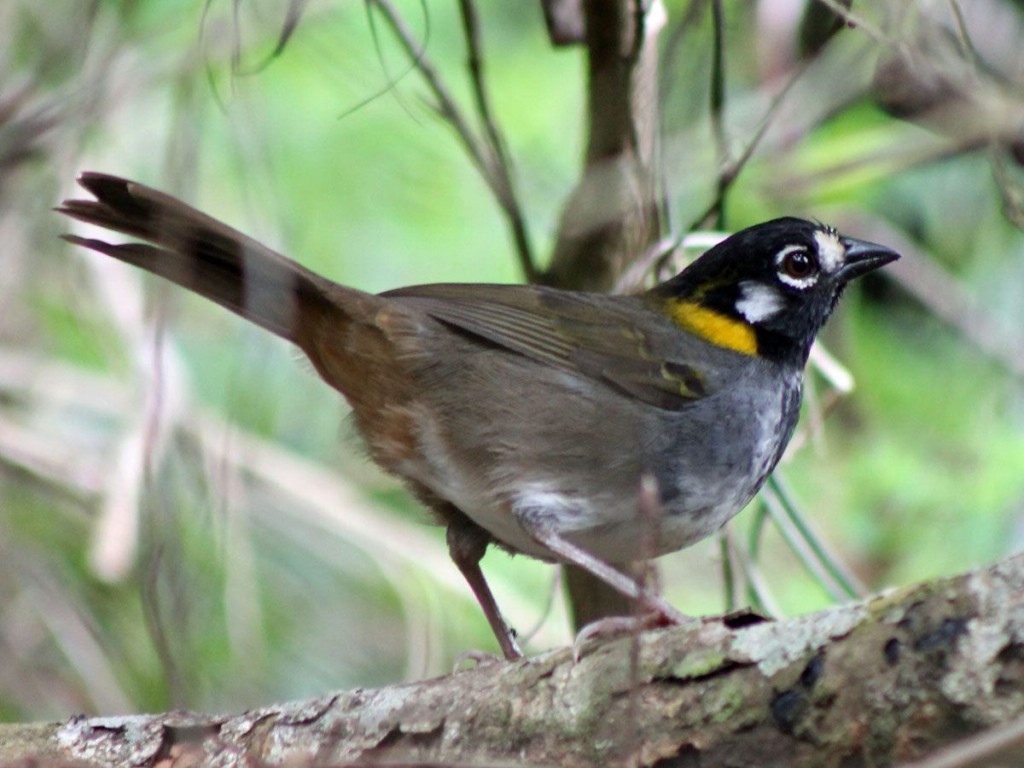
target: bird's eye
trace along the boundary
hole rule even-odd
[[[777,257],[777,265],[779,272],[779,276],[782,281],[799,288],[808,287],[817,280],[818,265],[815,259],[809,251],[802,247],[792,246],[781,251]]]
[[[782,268],[788,276],[797,279],[804,279],[814,272],[814,263],[810,256],[806,251],[801,250],[788,253],[783,259],[782,264]]]

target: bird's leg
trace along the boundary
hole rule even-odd
[[[503,618],[488,584],[480,567],[480,562],[491,539],[489,534],[460,513],[449,521],[447,532],[447,542],[451,558],[460,571],[473,592],[497,640],[505,658],[510,661],[521,659],[523,655],[516,641],[514,632]]]
[[[673,624],[685,624],[690,620],[659,596],[646,593],[638,583],[585,550],[577,546],[549,528],[530,520],[525,516],[519,520],[529,535],[553,553],[561,561],[571,563],[590,573],[630,599],[638,601],[643,608],[656,612]]]
[[[664,620],[677,625],[688,623],[690,619],[667,603],[664,599],[646,589],[642,584],[564,538],[558,533],[534,519],[528,514],[519,514],[519,522],[530,535],[564,561],[572,564],[592,575],[635,602],[641,613],[647,611]],[[656,550],[659,526],[663,513],[660,502],[657,481],[652,473],[646,472],[641,477],[637,495],[638,519],[648,533],[643,550],[652,553]],[[589,626],[590,631],[596,634],[607,628],[620,628],[625,625],[645,626],[650,625],[652,616],[624,619],[617,617],[600,619]],[[580,636],[586,635],[588,628],[584,628]]]

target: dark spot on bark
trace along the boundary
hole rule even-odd
[[[197,750],[201,753],[201,745],[206,739],[218,736],[220,731],[220,723],[214,723],[175,725],[165,723],[162,727],[163,733],[161,744],[154,758],[154,764],[164,761],[176,762],[175,758],[181,756],[184,751]]]
[[[364,758],[368,759],[370,755],[378,758],[386,755],[393,750],[395,754],[405,753],[411,750],[424,749],[430,749],[438,743],[443,735],[444,725],[443,721],[430,731],[418,732],[406,732],[397,724],[393,727],[378,741],[377,745],[364,752]]]
[[[1010,643],[1003,648],[996,657],[999,662],[1004,664],[1018,662],[1024,662],[1024,644],[1018,643]]]
[[[396,745],[399,743],[402,737],[402,730],[398,727],[392,727],[378,742],[375,748],[378,749],[386,749]]]
[[[164,725],[165,738],[168,743],[175,744],[184,744],[199,743],[209,737],[219,734],[219,725],[213,724],[195,724],[186,726]]]
[[[701,752],[691,744],[683,744],[676,754],[661,759],[653,763],[653,768],[699,768],[701,761]]]
[[[809,701],[806,693],[796,688],[792,688],[781,692],[776,695],[770,705],[773,720],[782,732],[789,735],[793,734],[797,725],[806,715],[809,709]]]
[[[744,608],[725,615],[721,618],[724,626],[730,629],[740,629],[764,623],[772,620],[771,618],[763,615],[750,608]]]
[[[1018,643],[1010,643],[1002,649],[996,658],[999,668],[999,674],[995,682],[994,689],[995,693],[1000,696],[1013,695],[1018,695],[1024,686],[1024,644]]]
[[[807,689],[811,689],[818,681],[821,677],[824,669],[825,656],[824,651],[818,651],[808,662],[801,674],[800,679],[800,683]]]
[[[886,642],[883,649],[884,656],[888,664],[892,666],[898,663],[900,659],[902,651],[902,645],[899,639],[893,637]]]
[[[943,650],[953,646],[958,638],[967,632],[967,622],[965,618],[958,617],[944,619],[939,627],[918,637],[915,641],[913,647],[917,652],[926,652],[936,650]]]
[[[874,764],[874,761],[869,762],[865,755],[862,751],[858,750],[857,752],[843,756],[838,764],[839,768],[864,768]]]

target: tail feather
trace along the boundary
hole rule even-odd
[[[96,200],[67,200],[56,210],[78,220],[153,243],[110,244],[105,241],[66,234],[64,239],[150,271],[203,296],[286,339],[298,343],[301,334],[299,308],[325,304],[325,293],[337,293],[341,288],[251,238],[168,195],[131,181],[106,174],[87,172],[78,177],[80,185],[95,196]]]

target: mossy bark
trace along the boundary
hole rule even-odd
[[[374,690],[358,690],[234,715],[214,717],[181,712],[122,718],[75,718],[65,723],[0,727],[0,760],[29,756],[81,760],[119,766],[151,765],[163,758],[186,758],[225,765],[246,764],[254,758],[275,764],[302,758],[326,763],[371,762],[557,765],[885,766],[919,758],[967,736],[1020,717],[1024,708],[1024,561],[1024,554],[978,572],[884,594],[864,602],[800,617],[733,629],[716,620],[588,645],[575,663],[568,648],[516,663],[494,662],[438,679]]]

